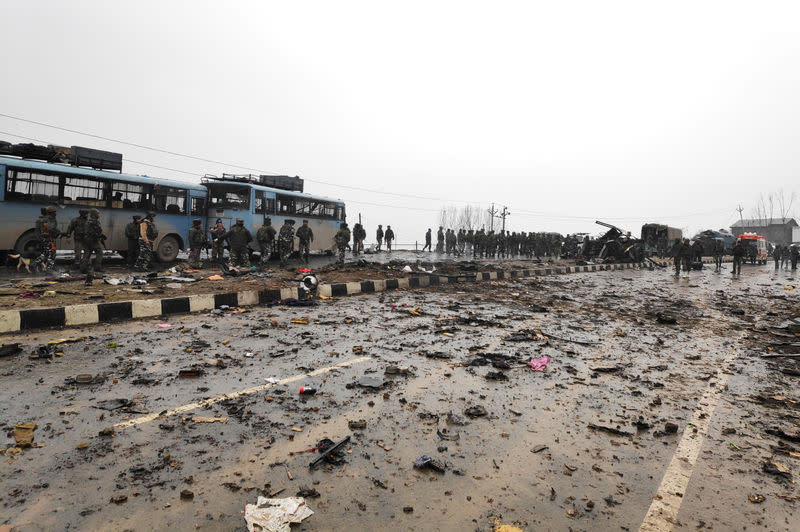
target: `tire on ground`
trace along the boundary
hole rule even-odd
[[[176,259],[180,249],[180,246],[177,239],[174,236],[170,235],[164,237],[160,242],[156,251],[156,255],[159,262],[166,263],[172,262]]]
[[[38,252],[39,243],[33,231],[28,231],[19,238],[15,246],[15,251],[23,255],[32,256]]]

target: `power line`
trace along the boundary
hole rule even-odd
[[[2,117],[85,136],[166,154],[195,160],[232,168],[236,168],[263,174],[278,175],[278,173],[259,169],[251,167],[218,161],[197,156],[154,147],[95,134],[80,131],[4,113],[0,113],[0,117]],[[446,200],[438,198],[392,192],[340,184],[311,178],[303,178],[309,182],[352,190],[356,190],[399,197],[405,197],[430,201],[437,201],[442,202],[447,201],[468,204],[472,202],[457,200]]]
[[[658,216],[632,216],[628,217],[568,215],[539,211],[516,210],[517,214],[524,218],[537,217],[546,217],[551,220],[569,221],[578,220],[593,220],[602,219],[616,221],[636,221],[644,219],[682,219],[724,212],[728,212],[728,209],[710,211],[680,215]],[[306,179],[309,181],[354,190],[434,201],[476,204],[476,202],[433,198],[375,190],[345,185],[339,185],[311,179]],[[76,131],[0,113],[1,116],[85,135],[148,149],[149,147]],[[429,212],[440,212],[441,208],[408,207],[389,204],[348,200],[349,203],[399,209]],[[124,159],[128,162],[197,177],[202,177],[206,175],[130,159]],[[36,142],[48,144],[57,144],[52,142],[0,130],[1,134]],[[174,152],[152,148],[153,150],[183,156]],[[259,172],[260,170],[234,165],[228,165],[233,167],[248,169]],[[224,164],[210,160],[200,159],[217,164]],[[187,154],[187,158],[196,158]]]
[[[434,212],[439,212],[441,209],[437,209],[418,207],[413,207],[389,204],[371,202],[355,201],[348,200],[347,203],[366,205],[407,210],[412,210]],[[125,159],[125,161],[170,171],[198,177],[204,177],[204,174],[200,174],[172,168],[156,165],[150,163],[128,159]],[[48,144],[54,144],[46,140],[25,136],[3,131],[0,131],[0,134],[31,141]]]

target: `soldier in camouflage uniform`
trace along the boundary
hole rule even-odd
[[[136,261],[138,253],[141,216],[139,215],[134,215],[132,222],[126,225],[125,230],[125,234],[127,241],[127,250],[126,259],[128,268],[132,268]]]
[[[207,242],[206,237],[202,229],[202,221],[196,218],[193,222],[193,227],[189,230],[188,235],[189,246],[190,250],[188,264],[190,268],[200,268],[200,255]]]
[[[345,253],[347,245],[351,237],[351,234],[346,223],[342,222],[339,229],[335,235],[334,240],[336,244],[338,252],[338,262],[340,266],[344,265]]]
[[[313,241],[314,237],[312,229],[308,225],[308,220],[303,220],[303,225],[296,231],[296,235],[299,240],[299,255],[307,265],[309,261],[310,243]]]
[[[378,227],[376,231],[376,251],[380,251],[384,236],[384,232],[382,228],[382,225],[378,225]],[[348,232],[349,234],[349,229]]]
[[[279,238],[280,265],[283,269],[287,264],[288,260],[292,254],[294,241],[295,232],[293,228],[294,220],[290,219],[286,219],[284,224],[279,231]]]
[[[73,241],[74,255],[73,268],[78,269],[81,263],[83,247],[82,246],[82,242],[88,220],[89,211],[83,209],[79,210],[79,215],[71,220],[66,232],[66,237],[72,237]]]
[[[36,232],[40,246],[40,255],[35,259],[34,264],[41,264],[45,271],[51,271],[55,268],[56,246],[55,241],[61,234],[57,226],[56,214],[57,210],[55,206],[50,206],[42,209],[42,214],[37,221],[36,226]]]
[[[228,242],[231,261],[232,265],[244,268],[250,268],[249,253],[249,248],[248,244],[252,241],[252,236],[248,229],[244,226],[244,220],[240,218],[236,218],[236,224],[225,234],[225,238]]]
[[[224,247],[226,230],[220,218],[215,221],[215,226],[211,229],[209,231],[211,238],[212,261],[219,263],[224,262]]]
[[[144,272],[149,271],[151,266],[154,243],[158,235],[158,231],[154,223],[155,213],[149,211],[146,216],[139,225],[140,232],[139,235],[139,247],[137,259],[135,265],[136,270]]]
[[[260,251],[260,268],[265,269],[272,254],[277,232],[271,224],[271,218],[265,217],[262,227],[257,231],[256,238]]]
[[[103,254],[103,245],[106,239],[99,218],[99,211],[93,207],[90,212],[90,218],[86,224],[82,245],[84,252],[81,263],[81,270],[89,275],[95,272],[103,272],[102,262]],[[90,262],[92,254],[96,255],[93,263]]]

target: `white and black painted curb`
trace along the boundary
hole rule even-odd
[[[158,299],[71,305],[61,307],[0,311],[0,334],[50,328],[62,328],[143,318],[207,311],[223,306],[236,307],[273,304],[286,299],[302,299],[302,289],[293,288],[196,295]],[[409,289],[458,283],[510,279],[535,276],[641,268],[643,263],[581,266],[561,266],[516,270],[501,270],[486,272],[463,273],[456,275],[426,274],[404,278],[328,284],[318,286],[318,293],[325,297],[337,297],[402,289]]]

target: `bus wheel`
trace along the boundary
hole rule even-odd
[[[165,236],[160,242],[157,251],[158,262],[167,263],[173,262],[177,257],[179,250],[179,245],[176,239],[172,236]]]
[[[15,247],[16,252],[28,257],[38,255],[39,249],[39,242],[33,231],[30,231],[22,235],[18,240]]]

